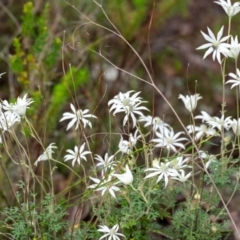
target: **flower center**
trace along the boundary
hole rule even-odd
[[[166,138],[166,140],[168,144],[172,144],[173,143],[173,139],[171,138]]]
[[[116,233],[117,232],[113,229],[109,229],[111,230],[109,232],[111,236],[114,236]]]
[[[124,106],[128,106],[130,103],[130,99],[128,98],[126,98],[122,100],[122,102]]]
[[[155,117],[153,120],[153,124],[155,125],[159,125],[163,123],[162,122],[160,118],[159,117]]]
[[[214,41],[216,42],[213,42],[213,46],[215,49],[216,50],[217,50],[220,44],[218,41]]]
[[[79,108],[79,110],[77,110],[76,114],[77,118],[82,119],[83,115],[82,116],[82,112]]]
[[[160,168],[162,172],[166,173],[168,170],[168,166],[164,164],[162,164]]]

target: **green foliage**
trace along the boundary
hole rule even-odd
[[[22,33],[24,37],[34,37],[34,30],[35,22],[33,8],[33,3],[29,1],[29,2],[26,3],[23,8],[22,23]]]
[[[80,225],[77,226],[72,229],[65,235],[63,239],[66,240],[72,239],[75,240],[85,240],[87,235],[87,237],[90,240],[100,239],[101,235],[97,230],[95,225],[94,224],[90,224],[87,222],[82,221]]]
[[[24,54],[24,53],[21,48],[20,38],[14,38],[13,41],[13,45],[15,49],[16,54],[14,55],[10,55],[10,67],[14,73],[19,73],[23,72],[24,68],[24,63],[22,59],[22,57]]]
[[[49,21],[50,17],[49,8],[49,4],[45,4],[44,8],[42,12],[39,16],[36,16],[33,10],[34,6],[32,2],[27,2],[23,8],[22,21],[21,25],[22,29],[21,35],[13,40],[14,54],[10,55],[10,68],[17,76],[18,81],[23,88],[30,90],[34,90],[33,88],[37,83],[40,87],[45,85],[44,81],[47,77],[47,81],[51,81],[50,76],[54,78],[55,74],[53,68],[55,64],[56,67],[57,59],[60,57],[61,41],[59,38],[52,36],[49,30]],[[33,79],[34,78],[35,84],[32,83]]]
[[[230,186],[226,189],[229,191],[232,191],[234,187],[235,186],[231,186],[232,179],[233,178],[231,177],[235,175],[233,174],[237,172],[237,169],[231,168],[227,168],[223,170],[223,162],[222,164],[218,162],[213,162],[210,166],[211,172],[211,176],[215,183],[219,188],[225,188],[226,185]],[[206,174],[204,179],[206,183],[206,184],[211,185],[211,181],[207,175]]]
[[[170,194],[172,192],[167,192],[162,188],[156,188],[152,189],[147,183],[143,185],[141,178],[142,172],[136,169],[134,182],[136,186],[142,185],[142,190],[133,190],[130,186],[126,187],[123,194],[118,196],[119,197],[115,200],[106,197],[102,205],[97,207],[93,210],[95,215],[99,220],[101,222],[107,222],[111,227],[117,223],[119,224],[127,239],[134,239],[143,240],[148,239],[150,232],[154,223],[158,219],[162,219],[166,217],[169,217],[169,213],[164,204],[162,200],[168,195],[168,201],[174,201],[175,195],[174,191]],[[111,210],[109,209],[110,203],[112,207]],[[142,197],[144,192],[146,198]]]
[[[116,1],[110,1],[107,6],[108,11],[110,15],[111,19],[114,19],[114,21],[121,32],[126,38],[127,40],[131,40],[137,33],[141,25],[145,20],[147,16],[148,5],[150,5],[145,1],[134,1],[134,7],[129,3],[125,1],[118,1],[114,0]],[[124,26],[128,26],[127,28]]]
[[[66,216],[66,210],[62,206],[53,204],[53,200],[50,194],[47,194],[42,202],[38,205],[36,205],[36,202],[25,203],[21,203],[19,207],[13,207],[5,208],[2,213],[5,217],[4,222],[4,227],[7,228],[11,225],[10,232],[12,239],[23,240],[32,238],[39,239],[56,239],[57,235],[63,233],[67,230],[68,226],[67,222],[64,220],[64,216]]]
[[[221,238],[221,232],[229,229],[223,229],[222,224],[211,222],[209,215],[206,211],[197,206],[194,208],[192,204],[190,205],[184,206],[177,210],[173,215],[172,221],[172,225],[167,229],[169,230],[161,229],[171,236],[174,236],[174,239],[185,240],[217,240]]]
[[[49,4],[45,4],[44,10],[43,11],[40,17],[36,18],[36,25],[37,27],[35,31],[35,36],[36,38],[34,42],[32,47],[33,51],[31,51],[35,54],[39,54],[43,51],[45,46],[47,42],[47,38],[50,37],[49,34],[48,19],[49,21]],[[50,51],[51,53],[51,50]]]
[[[75,95],[75,89],[76,89],[81,86],[88,81],[89,77],[89,73],[87,69],[88,68],[83,68],[79,69],[72,67],[62,78],[60,82],[54,86],[52,93],[51,101],[46,114],[49,117],[48,126],[50,129],[54,129],[58,121],[59,116],[63,106],[64,106],[66,102],[70,97],[70,96]]]
[[[45,67],[46,65],[47,70],[50,70],[54,65],[55,63],[56,65],[56,61],[59,56],[59,51],[62,43],[60,39],[60,38],[57,37],[53,39],[53,42],[50,49],[48,54],[47,55],[44,59]]]
[[[174,14],[181,14],[186,15],[187,13],[188,8],[188,4],[189,0],[162,0],[157,6],[162,14],[161,22],[165,20],[167,20],[163,18],[168,18]]]
[[[147,1],[145,0],[133,0],[133,5],[134,3],[135,8],[145,8],[147,4]]]

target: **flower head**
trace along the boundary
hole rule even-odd
[[[225,118],[224,119],[224,115],[222,115],[221,118],[215,117],[207,122],[210,126],[212,128],[217,128],[220,132],[222,127],[227,130],[228,130],[230,126],[232,121],[231,122],[231,118],[230,116]]]
[[[79,109],[77,111],[73,104],[70,104],[70,107],[73,112],[74,113],[70,113],[68,112],[64,113],[62,119],[61,117],[60,122],[65,120],[72,119],[69,123],[67,127],[67,130],[71,128],[74,124],[76,124],[75,131],[78,128],[81,122],[83,123],[83,127],[85,128],[87,124],[90,128],[92,128],[92,124],[91,123],[87,118],[97,118],[96,116],[92,114],[88,114],[89,110],[87,109],[83,110]]]
[[[141,138],[141,135],[138,135],[139,132],[137,128],[134,133],[135,134],[130,133],[129,138],[129,142],[132,148],[133,147],[137,144],[138,139]]]
[[[121,191],[120,190],[120,188],[116,186],[114,186],[118,184],[119,183],[112,181],[112,174],[108,176],[108,178],[103,177],[103,179],[99,180],[101,179],[90,177],[90,179],[95,183],[91,185],[90,184],[89,188],[93,188],[96,191],[101,191],[101,195],[103,196],[106,192],[109,192],[113,198],[116,198],[115,192]]]
[[[203,151],[200,151],[199,157],[198,155],[197,158],[203,158],[201,159],[206,160],[205,165],[206,169],[208,169],[209,165],[214,162],[218,162],[218,161],[215,155],[210,155],[207,153]]]
[[[72,160],[72,165],[73,167],[76,161],[80,164],[80,160],[83,159],[86,161],[87,161],[86,156],[84,155],[91,154],[91,152],[89,151],[84,151],[85,145],[85,143],[84,143],[79,147],[75,146],[74,149],[74,151],[69,149],[66,151],[70,154],[65,155],[64,157],[64,161]]]
[[[236,35],[235,40],[231,35],[231,43],[229,47],[229,52],[227,53],[228,57],[230,57],[236,59],[237,59],[240,52],[240,44],[238,42],[238,38]]]
[[[190,158],[185,158],[184,160],[183,156],[178,156],[176,157],[172,160],[170,162],[170,166],[174,169],[178,171],[179,170],[185,168],[187,168],[192,167],[184,163],[187,163],[189,159]]]
[[[166,130],[163,132],[156,132],[156,134],[158,138],[152,139],[152,142],[158,143],[154,146],[156,147],[160,147],[165,148],[169,150],[171,149],[172,150],[175,152],[177,151],[176,147],[178,147],[184,149],[185,149],[185,146],[179,141],[184,141],[189,139],[185,138],[180,138],[178,137],[182,134],[184,134],[184,132],[179,132],[175,134],[173,130]]]
[[[103,226],[104,225],[99,225],[99,227],[98,231],[101,232],[106,233],[98,240],[101,240],[107,237],[108,237],[108,240],[120,240],[119,236],[122,237],[126,238],[123,234],[119,233],[118,234],[119,226],[117,223],[116,225],[114,225],[111,229],[105,225]]]
[[[235,87],[240,85],[240,73],[239,69],[237,69],[237,73],[236,74],[232,73],[227,74],[233,79],[228,80],[226,83],[226,84],[231,83],[233,83],[231,87],[231,90],[234,86]]]
[[[204,136],[206,135],[207,137],[216,135],[216,133],[215,129],[210,128],[206,125],[204,124],[202,124],[199,126],[190,125],[186,127],[188,131],[189,134],[194,134],[195,140],[199,140],[200,139]]]
[[[204,60],[209,54],[213,53],[213,60],[215,61],[216,56],[219,63],[221,63],[221,54],[222,54],[226,57],[228,54],[230,45],[226,43],[222,43],[227,40],[230,36],[226,36],[221,39],[223,32],[224,27],[222,27],[218,33],[216,38],[212,31],[208,28],[208,35],[201,31],[202,34],[206,41],[210,42],[197,48],[197,50],[208,48],[203,58]]]
[[[17,113],[9,111],[5,111],[7,112],[0,112],[0,128],[2,131],[6,131],[10,130],[12,126],[16,123],[18,123],[22,120],[20,120],[20,116]]]
[[[111,167],[114,167],[116,165],[113,161],[115,156],[114,155],[110,156],[109,157],[107,152],[104,157],[104,160],[100,155],[96,154],[95,155],[95,160],[99,161],[98,162],[96,165],[96,167],[100,167],[103,168],[104,171],[109,171],[107,170]]]
[[[4,110],[14,112],[20,116],[25,116],[26,114],[26,109],[29,108],[29,105],[34,102],[31,98],[27,98],[27,94],[26,93],[23,97],[23,98],[18,97],[16,102],[14,103],[8,103],[8,101],[6,100],[3,101],[3,108]]]
[[[222,7],[226,13],[230,18],[237,14],[239,11],[240,13],[240,2],[237,2],[232,5],[230,0],[219,0],[214,2],[216,3],[222,6]]]
[[[165,163],[161,162],[159,165],[155,164],[154,167],[150,168],[148,168],[144,171],[151,171],[153,172],[149,174],[144,178],[149,178],[154,177],[158,175],[157,183],[164,178],[165,183],[165,187],[167,186],[169,179],[169,177],[177,176],[178,174],[177,170],[173,169],[170,165],[171,163],[169,162]]]
[[[192,174],[192,172],[190,172],[186,175],[184,170],[182,169],[180,169],[177,175],[170,178],[181,182],[186,182],[188,179]]]
[[[240,134],[240,117],[238,120],[234,119],[232,120],[230,125],[235,135],[236,134],[238,137]]]
[[[118,146],[120,152],[128,154],[132,153],[131,152],[131,145],[129,141],[125,140],[123,140],[122,135]]]
[[[136,125],[137,120],[135,115],[143,116],[142,110],[145,110],[150,111],[145,107],[140,105],[146,101],[142,101],[142,98],[138,96],[140,93],[141,92],[134,93],[131,97],[130,94],[134,91],[129,91],[126,93],[121,93],[121,92],[108,102],[108,105],[111,106],[109,111],[112,112],[113,110],[113,113],[114,117],[116,113],[123,112],[125,113],[125,116],[123,120],[123,125],[125,125],[131,116],[131,118],[133,123],[133,127],[137,126]]]
[[[201,111],[201,114],[203,115],[199,115],[194,118],[197,119],[202,119],[202,122],[207,122],[211,120],[214,120],[214,118],[210,116],[207,112],[203,111]]]
[[[152,126],[153,131],[156,132],[157,130],[162,131],[164,131],[164,128],[169,128],[169,129],[171,128],[169,124],[166,123],[158,117],[153,117],[149,115],[147,116],[141,116],[138,121],[141,122],[145,122],[144,127]]]
[[[184,97],[184,96],[180,94],[179,97],[179,99],[183,99],[181,100],[183,101],[186,108],[189,112],[194,112],[192,111],[196,108],[197,104],[197,101],[201,99],[202,97],[198,94],[190,95],[190,96],[188,95]]]
[[[133,176],[131,171],[128,166],[128,165],[125,166],[126,172],[122,174],[112,174],[112,176],[114,176],[118,178],[123,184],[127,185],[131,185],[133,181]]]
[[[43,153],[43,154],[40,155],[34,165],[36,165],[39,163],[37,162],[43,161],[50,160],[52,159],[52,155],[54,152],[54,150],[53,149],[58,147],[54,145],[56,144],[55,143],[53,143],[49,144],[49,145]]]

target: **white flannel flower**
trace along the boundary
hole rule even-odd
[[[215,155],[210,155],[207,153],[203,151],[200,151],[200,154],[199,158],[203,158],[201,159],[206,160],[205,165],[206,169],[208,169],[209,165],[214,162],[218,162],[218,161]]]
[[[91,185],[90,184],[89,188],[93,188],[95,192],[96,191],[101,191],[101,195],[103,196],[106,192],[109,192],[113,198],[116,198],[115,192],[121,191],[120,190],[120,188],[116,186],[115,185],[119,184],[117,183],[112,181],[112,175],[113,174],[109,175],[107,179],[105,178],[104,178],[101,180],[97,178],[90,177],[90,179],[95,183]]]
[[[193,132],[195,140],[199,140],[200,139],[204,136],[208,136],[207,137],[216,135],[216,130],[208,127],[207,125],[203,124],[202,124],[199,126],[190,125],[186,127],[188,131],[189,134],[192,134]]]
[[[201,111],[201,113],[202,115],[195,116],[194,119],[201,119],[203,123],[204,121],[205,123],[209,121],[214,120],[214,118],[210,116],[207,112],[203,111]]]
[[[54,152],[54,148],[57,148],[57,146],[55,146],[55,143],[53,143],[49,144],[49,145],[43,153],[43,154],[40,155],[34,164],[36,167],[38,163],[38,162],[43,161],[50,160],[52,159],[52,155]]]
[[[238,41],[238,37],[236,35],[235,40],[231,35],[231,43],[229,47],[231,48],[229,48],[228,57],[230,57],[236,59],[237,59],[240,52],[240,45]]]
[[[186,175],[184,170],[182,169],[180,169],[177,176],[174,176],[170,178],[181,182],[186,182],[188,179],[192,174],[192,172],[190,172]]]
[[[191,166],[185,164],[189,159],[190,158],[185,158],[184,160],[183,156],[178,156],[176,157],[172,160],[170,162],[170,166],[174,169],[178,171],[179,170],[185,168],[191,168]]]
[[[73,167],[76,161],[77,161],[79,165],[80,164],[80,160],[83,159],[86,161],[87,161],[86,156],[84,155],[91,154],[91,152],[89,151],[84,151],[85,145],[85,143],[84,143],[79,147],[75,146],[74,149],[74,151],[69,149],[65,152],[69,153],[64,156],[64,161],[72,160],[72,165]]]
[[[240,117],[238,120],[234,119],[232,120],[230,125],[235,135],[239,136],[240,134]]]
[[[0,112],[0,129],[2,129],[2,131],[7,131],[11,129],[11,128],[15,123],[19,123],[20,121],[20,116],[16,113],[14,112],[9,111],[5,112]]]
[[[220,1],[215,1],[215,3],[216,3],[222,6],[222,7],[226,13],[229,17],[230,18],[237,14],[239,11],[240,13],[240,2],[237,2],[232,5],[230,0],[218,0]]]
[[[170,149],[173,150],[175,152],[177,151],[176,147],[178,147],[184,149],[185,149],[185,146],[179,141],[184,141],[189,139],[185,138],[180,138],[178,137],[182,134],[184,134],[184,132],[179,132],[175,134],[173,130],[166,130],[163,132],[156,132],[156,136],[159,137],[151,140],[151,141],[156,143],[155,147],[159,147],[168,149],[169,151]]]
[[[122,174],[117,174],[113,173],[112,176],[114,176],[118,178],[120,182],[121,182],[126,185],[131,185],[133,181],[133,176],[131,171],[128,166],[128,165],[125,166],[126,172]]]
[[[132,153],[131,152],[131,145],[129,141],[125,140],[123,140],[122,135],[118,146],[120,152],[128,154]]]
[[[81,122],[83,123],[83,127],[85,128],[87,124],[90,128],[92,128],[92,124],[91,123],[87,118],[97,118],[96,116],[92,114],[88,114],[89,110],[87,109],[83,110],[79,109],[77,111],[73,104],[70,104],[70,107],[73,112],[74,113],[71,113],[67,112],[63,114],[63,116],[60,120],[60,122],[65,120],[72,119],[69,123],[66,130],[70,129],[74,124],[76,124],[75,131],[78,128]]]
[[[230,116],[224,119],[224,115],[223,114],[221,118],[215,117],[211,120],[210,120],[207,122],[210,126],[212,128],[217,128],[220,132],[222,127],[227,130],[229,130],[230,126],[232,121]]]
[[[196,108],[197,104],[197,101],[203,98],[198,94],[190,95],[190,96],[188,95],[184,97],[184,96],[180,94],[179,97],[180,100],[181,98],[186,108],[189,112],[194,112],[192,111]]]
[[[218,33],[216,38],[211,30],[208,28],[208,35],[201,31],[202,34],[206,41],[210,42],[197,48],[197,50],[208,48],[203,58],[204,60],[209,54],[213,53],[213,60],[215,61],[216,56],[218,61],[221,65],[221,54],[223,54],[226,58],[228,53],[230,45],[226,43],[222,43],[227,40],[230,36],[226,36],[221,39],[223,32],[224,27],[222,25],[222,27]]]
[[[131,97],[130,94],[134,91],[129,91],[126,93],[121,93],[121,92],[108,102],[108,106],[112,105],[111,106],[109,111],[112,112],[113,110],[113,113],[114,117],[116,113],[123,112],[125,113],[125,116],[123,120],[123,125],[125,125],[131,116],[131,118],[133,123],[133,127],[137,126],[136,125],[137,120],[135,115],[144,116],[142,112],[140,111],[144,110],[149,111],[146,107],[142,106],[138,106],[141,104],[145,102],[146,101],[142,101],[142,98],[137,96],[141,93],[140,92],[134,93]]]
[[[239,69],[237,69],[237,73],[236,74],[232,73],[227,74],[233,79],[228,80],[226,83],[226,84],[231,83],[233,83],[231,87],[231,90],[234,86],[235,87],[240,85],[240,73]]]
[[[129,142],[131,146],[132,147],[136,145],[139,138],[141,138],[141,135],[138,135],[139,132],[137,128],[135,132],[133,133],[135,134],[130,133],[129,138]]]
[[[95,153],[95,158],[93,158],[99,162],[96,165],[96,167],[100,167],[101,168],[105,171],[109,171],[107,170],[111,167],[113,167],[117,165],[113,162],[115,155],[109,156],[108,157],[108,153],[106,153],[104,157],[104,160],[100,155],[96,154]]]
[[[170,165],[171,164],[170,162],[164,163],[162,162],[158,165],[155,163],[154,167],[145,169],[145,172],[149,171],[153,171],[144,178],[149,178],[154,177],[158,175],[157,184],[160,181],[164,178],[165,186],[166,187],[168,183],[169,179],[169,177],[173,177],[178,175],[178,174],[177,170],[173,169]]]
[[[141,122],[145,122],[144,127],[152,126],[153,131],[156,132],[157,130],[164,131],[165,127],[166,128],[170,129],[171,128],[170,125],[161,120],[159,117],[153,117],[149,115],[147,116],[141,116],[138,121]]]
[[[137,96],[141,93],[139,92],[135,93],[135,94],[131,96],[129,95],[135,91],[132,90],[125,93],[121,93],[121,92],[108,102],[108,106],[112,105],[109,110],[111,113],[113,110],[113,115],[114,117],[116,113],[121,112],[125,112],[124,106],[126,105],[126,106],[130,103],[133,105],[137,103],[142,102],[142,98]]]
[[[117,223],[116,225],[114,225],[111,229],[105,225],[103,226],[104,225],[99,225],[100,228],[97,230],[100,232],[106,233],[98,240],[101,240],[107,237],[108,237],[108,240],[120,240],[120,237],[122,237],[126,238],[123,234],[119,233],[118,234],[119,226]]]
[[[34,102],[31,98],[27,98],[27,94],[26,93],[23,97],[23,98],[18,97],[16,102],[14,103],[8,103],[8,101],[6,100],[3,101],[3,108],[4,110],[14,112],[20,116],[24,116],[26,115],[26,111],[29,107],[30,104]]]

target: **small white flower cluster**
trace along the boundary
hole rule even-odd
[[[121,191],[120,190],[120,189],[117,185],[122,183],[125,185],[131,185],[133,181],[133,176],[131,170],[130,170],[128,165],[125,166],[125,173],[121,174],[117,174],[114,169],[113,166],[115,166],[115,163],[110,164],[106,164],[106,161],[100,165],[109,166],[104,168],[104,169],[101,173],[101,179],[90,177],[90,179],[95,183],[89,186],[89,188],[91,188],[95,190],[96,191],[101,191],[101,195],[103,196],[106,192],[109,192],[112,197],[116,198],[115,192]],[[113,177],[115,177],[120,181],[116,182],[115,182]]]
[[[219,133],[222,129],[222,127],[225,131],[229,131],[231,128],[233,132],[233,133],[238,136],[240,135],[240,119],[236,120],[237,119],[232,119],[231,120],[232,116],[226,117],[222,114],[221,118],[217,117],[216,116],[212,117],[206,112],[205,111],[201,111],[201,115],[196,116],[195,119],[201,119],[204,124],[203,124],[199,127],[191,125],[188,126],[189,133],[193,133],[196,134],[196,139],[200,139],[204,135],[208,137],[213,136],[218,136],[220,135],[216,132],[219,131]]]
[[[14,125],[20,123],[22,118],[26,115],[26,110],[28,109],[30,104],[34,102],[33,101],[31,98],[27,98],[27,94],[26,94],[22,97],[24,98],[18,97],[16,102],[12,103],[10,103],[6,100],[2,101],[2,103],[0,103],[0,129],[2,134],[6,131],[10,131]],[[0,135],[0,143],[2,143],[2,138]],[[0,74],[0,78],[1,76],[3,74]]]
[[[237,59],[240,51],[240,45],[238,42],[238,38],[236,35],[235,39],[231,36],[226,36],[222,38],[224,28],[222,25],[222,27],[215,38],[215,36],[212,31],[208,28],[208,35],[201,31],[202,34],[204,38],[208,43],[205,44],[196,49],[199,50],[208,48],[203,58],[205,58],[212,53],[213,55],[213,60],[217,59],[220,64],[222,63],[221,54],[225,57],[230,57],[236,59]],[[229,0],[220,0],[214,2],[218,4],[224,9],[225,13],[226,12],[230,19],[235,15],[240,12],[240,2],[237,2],[232,5],[231,1]],[[231,44],[225,42],[231,37]]]
[[[158,137],[151,140],[152,142],[156,143],[155,147],[158,147],[167,149],[168,151],[173,150],[171,151],[177,152],[176,146],[182,149],[186,149],[183,143],[180,142],[188,140],[187,138],[179,138],[180,135],[184,134],[184,132],[179,132],[175,134],[173,128],[168,124],[162,121],[159,117],[144,116],[139,119],[139,122],[145,122],[144,127],[146,127],[151,126],[154,133],[154,134]]]
[[[153,177],[158,176],[157,183],[163,179],[165,183],[165,187],[168,185],[169,179],[173,179],[182,182],[184,182],[188,180],[192,173],[190,171],[186,176],[184,169],[186,168],[190,168],[192,167],[188,165],[184,165],[189,159],[187,158],[183,159],[183,156],[178,156],[171,160],[166,162],[167,163],[161,162],[157,159],[153,160],[152,167],[145,170],[146,172],[150,171],[153,172],[149,174],[144,178],[149,178]]]
[[[119,153],[130,158],[134,155],[134,151],[141,140],[146,140],[143,138],[149,135],[153,137],[148,141],[153,144],[155,148],[161,148],[167,150],[168,157],[164,159],[153,159],[151,167],[145,169],[145,179],[156,177],[156,183],[163,182],[165,189],[170,182],[177,181],[181,183],[188,181],[192,174],[189,162],[194,160],[196,156],[190,159],[185,154],[179,152],[186,148],[186,144],[189,140],[183,131],[175,132],[170,125],[158,117],[143,114],[150,110],[143,105],[147,102],[140,97],[140,92],[136,92],[132,90],[125,93],[120,92],[108,102],[109,111],[113,116],[123,114],[122,126],[127,126],[130,131],[128,138],[124,135],[120,135],[120,140],[118,146],[118,151],[112,155],[105,153],[104,157],[95,153],[94,158],[98,175],[93,177],[89,177],[93,183],[88,187],[94,191],[100,192],[101,196],[107,195],[114,198],[121,194],[121,185],[133,187],[134,177],[132,171],[132,164],[126,163],[123,164],[117,157]],[[220,136],[219,132],[232,130],[235,135],[240,136],[240,119],[237,120],[223,115],[221,117],[211,116],[206,111],[201,111],[201,115],[193,115],[199,100],[203,98],[197,92],[196,94],[184,96],[181,93],[178,98],[182,100],[186,109],[192,116],[193,124],[186,127],[188,134],[196,141],[202,141],[216,136]],[[207,43],[196,49],[208,49],[204,55],[204,59],[211,54],[214,61],[216,60],[222,65],[223,59],[228,57],[233,58],[237,61],[240,51],[240,45],[238,41],[238,37],[228,36],[223,37],[224,27],[221,27],[220,31],[216,35],[207,27],[208,34],[201,32]],[[87,127],[92,128],[92,120],[98,118],[87,109],[83,110],[77,108],[72,104],[69,105],[72,112],[65,112],[59,122],[69,120],[67,130],[73,129],[82,131]],[[92,153],[89,148],[89,145],[84,142],[72,150],[68,149],[64,157],[64,161],[71,161],[74,168],[75,163],[81,164],[81,160],[87,161],[87,159]],[[118,232],[119,228],[118,223],[111,228],[105,225],[100,225],[98,231],[104,234],[100,239],[118,240],[122,237],[125,238],[124,234]],[[230,0],[220,0],[214,2],[222,7],[228,15],[230,19],[240,11],[240,2],[232,4]],[[26,99],[25,94],[25,113],[23,108],[17,107],[3,102],[3,109],[7,111],[16,111],[20,122],[21,116],[25,114],[27,106],[31,103],[30,99]],[[35,163],[36,166],[39,161],[51,160],[54,148],[58,148],[52,142],[39,157]],[[206,170],[212,162],[219,162],[215,156],[206,153],[199,149],[197,158],[203,159],[205,163]],[[236,68],[236,73],[228,73],[230,79],[225,84],[231,83],[233,88],[240,85],[240,70]],[[141,124],[145,128],[149,129],[148,133],[144,137],[141,130]],[[195,120],[201,120],[201,125],[195,125]],[[121,173],[122,167],[124,167],[123,173]]]
[[[236,35],[234,39],[234,37],[229,35],[222,38],[223,32],[224,27],[222,25],[222,27],[215,38],[215,36],[212,31],[208,28],[208,35],[203,32],[201,32],[203,36],[208,43],[203,45],[196,49],[199,49],[197,50],[208,48],[203,58],[205,59],[208,55],[212,53],[213,55],[213,60],[217,59],[220,64],[222,63],[221,54],[225,57],[228,57],[233,58],[237,61],[240,51],[240,45],[238,41],[238,37]],[[219,0],[214,2],[220,5],[221,5],[225,12],[226,12],[230,19],[235,15],[240,12],[240,2],[237,2],[232,5],[231,1],[230,0],[224,1],[226,0]],[[240,72],[238,68],[237,68],[235,73],[231,73],[227,74],[232,78],[225,83],[227,84],[232,83],[231,89],[237,86],[240,86]],[[226,42],[231,36],[231,43]]]
[[[229,17],[230,18],[231,18],[239,12],[240,12],[240,2],[237,2],[232,5],[230,0],[219,0],[214,2],[216,3],[222,6],[222,7],[226,13]]]
[[[92,114],[88,114],[89,110],[87,109],[83,110],[79,109],[77,111],[73,104],[70,104],[70,107],[73,113],[71,113],[67,112],[63,114],[63,118],[60,119],[60,123],[62,121],[71,119],[67,127],[67,131],[68,130],[75,124],[76,124],[75,130],[78,129],[82,122],[83,126],[83,128],[85,128],[87,124],[90,128],[92,128],[92,124],[91,123],[87,118],[97,118],[96,116]]]
[[[135,93],[131,96],[129,95],[135,91],[129,91],[126,93],[121,93],[121,92],[108,102],[108,105],[112,107],[110,107],[110,112],[114,111],[113,112],[114,117],[116,113],[123,112],[125,113],[125,116],[123,120],[123,125],[126,125],[127,121],[129,121],[130,116],[131,118],[133,123],[133,127],[137,126],[136,125],[137,119],[135,115],[144,116],[142,112],[140,111],[144,110],[149,111],[146,107],[140,105],[146,101],[142,101],[142,98],[137,96],[141,93],[139,92]]]

